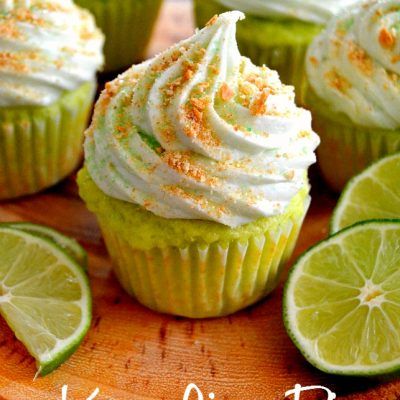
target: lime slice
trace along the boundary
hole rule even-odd
[[[77,241],[73,239],[62,234],[55,230],[45,226],[31,223],[19,222],[14,223],[7,223],[3,225],[16,229],[17,229],[43,237],[52,241],[62,248],[62,249],[72,257],[86,270],[88,265],[87,254],[85,250],[79,245]]]
[[[40,375],[46,375],[63,363],[76,349],[84,337],[90,325],[91,317],[91,299],[89,283],[86,274],[76,261],[51,241],[45,238],[16,229],[0,226],[0,312],[17,337],[27,348],[29,352],[36,360]]]
[[[298,260],[289,277],[284,294],[284,319],[287,331],[295,344],[309,361],[320,370],[333,374],[355,376],[376,376],[389,374],[400,371],[400,221],[377,221],[360,222],[320,243],[306,253]]]
[[[389,219],[400,218],[400,186],[399,182],[400,172],[400,154],[396,154],[380,160],[368,168],[349,182],[344,191],[334,212],[331,224],[331,233],[335,233],[348,226],[352,225],[357,222],[373,219]]]

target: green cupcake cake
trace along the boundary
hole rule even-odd
[[[238,27],[238,41],[241,52],[252,59],[256,65],[266,65],[270,68],[278,71],[281,79],[285,84],[295,85],[297,98],[301,104],[306,88],[306,84],[304,66],[305,54],[308,47],[314,38],[318,34],[333,15],[337,14],[340,9],[348,7],[361,0],[225,0],[195,0],[195,13],[197,24],[201,26],[214,15],[229,10],[238,10],[246,13],[247,17],[246,21]]]
[[[106,63],[105,68],[105,72],[121,71],[129,67],[134,63],[144,59],[146,50],[151,38],[151,35],[163,0],[74,0],[77,4],[90,10],[95,16],[97,23],[105,34],[106,38],[105,49]]]
[[[273,290],[278,282],[282,267],[291,255],[309,203],[307,169],[315,160],[314,150],[320,141],[311,128],[311,114],[295,106],[293,88],[281,84],[277,73],[265,67],[259,68],[240,55],[235,39],[236,22],[244,16],[239,12],[230,12],[214,18],[206,28],[147,62],[133,67],[107,86],[96,106],[94,118],[85,142],[86,163],[78,178],[81,195],[98,219],[119,280],[127,291],[148,307],[161,312],[195,318],[216,317],[232,313],[256,302]]]
[[[400,151],[400,0],[372,0],[350,9],[333,20],[322,34],[315,39],[307,54],[307,68],[308,78],[311,88],[306,102],[313,113],[315,128],[321,137],[322,143],[319,149],[319,164],[323,175],[330,186],[337,191],[341,190],[349,179],[363,170],[372,162],[388,154]]]
[[[8,199],[37,192],[59,182],[76,168],[81,160],[83,135],[91,109],[95,87],[95,76],[103,61],[102,50],[103,36],[97,28],[91,15],[77,7],[69,0],[0,1],[0,200]]]

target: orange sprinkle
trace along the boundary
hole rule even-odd
[[[0,36],[4,38],[19,39],[23,38],[21,33],[13,21],[9,20],[5,20],[0,23]]]
[[[391,60],[393,62],[391,63],[396,63],[400,61],[400,55],[397,55],[393,56]]]
[[[24,73],[28,72],[28,68],[20,58],[15,54],[14,54],[7,52],[3,52],[5,53],[0,53],[0,68],[3,69],[11,70],[16,71],[22,73]]]
[[[197,108],[197,109],[202,111],[206,108],[207,102],[205,99],[191,98],[190,101],[193,107]]]
[[[187,81],[191,79],[194,73],[193,70],[189,69],[186,69],[183,74],[183,77],[185,81]]]
[[[200,93],[204,93],[205,90],[209,87],[209,83],[207,82],[203,82],[199,84],[198,83],[197,88]]]
[[[253,102],[250,107],[250,113],[255,116],[265,115],[266,111],[266,102],[270,94],[270,90],[265,90],[260,93],[260,94]]]
[[[217,22],[218,16],[219,15],[214,15],[206,24],[206,26],[210,26],[214,24],[215,24],[216,20]]]
[[[224,82],[221,86],[220,89],[219,94],[222,100],[224,101],[228,101],[232,99],[234,95],[234,93],[230,87]]]
[[[180,173],[190,177],[199,182],[207,182],[212,185],[216,182],[215,178],[207,178],[206,172],[200,167],[192,163],[191,158],[189,152],[165,152],[162,157],[169,167]]]
[[[106,111],[107,106],[108,106],[113,98],[117,93],[118,92],[118,88],[115,82],[114,80],[114,82],[110,82],[106,83],[104,90],[103,90],[98,103],[98,109],[101,114],[104,114]]]
[[[256,86],[260,91],[263,90],[268,87],[267,81],[266,79],[259,76],[260,75],[252,74],[251,74],[245,79],[249,82]]]
[[[386,49],[391,49],[395,46],[396,40],[396,36],[385,27],[380,30],[379,37],[379,41],[382,47]]]
[[[219,73],[219,71],[218,67],[217,67],[214,65],[210,65],[209,68],[212,73],[217,74]]]
[[[176,138],[174,133],[172,129],[168,128],[165,128],[161,133],[162,136],[165,142],[170,143],[172,143]]]
[[[285,173],[285,175],[286,179],[290,180],[294,180],[293,179],[295,175],[295,174],[294,170],[292,170]]]
[[[85,27],[86,28],[82,28],[80,32],[80,36],[81,40],[90,40],[96,38],[98,34],[96,31],[92,31],[88,29]]]
[[[152,206],[152,202],[149,200],[145,200],[143,203],[143,207],[148,208],[151,206]]]
[[[117,93],[118,88],[116,86],[113,82],[107,82],[105,85],[105,89],[102,93],[112,97],[116,95]]]
[[[125,139],[128,135],[127,129],[125,127],[121,126],[117,126],[116,129],[118,132],[115,136],[118,140]]]
[[[351,88],[351,85],[349,81],[338,73],[337,71],[333,69],[325,74],[325,76],[328,80],[330,86],[336,89],[342,93],[346,93],[349,88]]]
[[[31,23],[29,24],[40,26],[44,26],[46,22],[42,19],[36,16],[28,9],[19,8],[13,13],[14,17],[20,22]]]
[[[298,137],[301,138],[309,138],[310,136],[310,132],[306,131],[300,131]]]
[[[202,106],[205,99],[201,100],[197,99],[191,99],[191,101],[185,107],[185,117],[186,121],[185,134],[189,137],[194,138],[198,140],[206,146],[211,147],[216,147],[220,146],[220,142],[218,138],[214,136],[210,129],[206,125],[204,119],[204,114],[201,108],[196,107],[196,100],[202,101],[198,104]],[[192,100],[195,100],[193,104]]]
[[[198,207],[205,210],[218,217],[229,214],[229,212],[223,204],[217,205],[208,201],[204,196],[191,193],[185,191],[177,185],[164,185],[163,188],[165,191],[181,198],[186,199],[194,203]]]
[[[369,56],[365,53],[365,51],[354,44],[353,45],[348,55],[349,59],[366,75],[371,76],[373,72],[373,65],[372,61]]]
[[[315,66],[317,66],[319,64],[318,60],[315,56],[311,56],[309,59],[311,63]]]

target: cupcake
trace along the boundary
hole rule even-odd
[[[214,317],[230,314],[260,300],[276,287],[283,264],[291,255],[310,200],[307,168],[316,161],[314,151],[320,140],[311,128],[311,114],[295,106],[293,88],[281,84],[277,73],[265,67],[259,68],[240,55],[235,38],[236,22],[244,16],[239,12],[229,12],[213,19],[204,29],[149,61],[132,68],[107,85],[98,102],[92,124],[87,132],[85,146],[85,166],[78,178],[81,196],[97,217],[114,264],[116,274],[124,288],[146,306],[160,312],[195,318]]]
[[[373,0],[354,7],[332,20],[326,30],[318,36],[310,47],[307,56],[307,73],[310,86],[307,102],[313,113],[316,131],[320,134],[322,143],[319,149],[319,164],[323,175],[329,185],[336,191],[340,191],[349,179],[363,170],[372,162],[386,155],[400,150],[400,27],[400,1],[380,0]]]
[[[77,7],[69,0],[16,0],[0,2],[0,200],[8,199],[37,192],[57,183],[72,172],[78,165],[81,160],[83,135],[91,109],[95,87],[95,76],[103,61],[102,50],[103,36],[97,28],[91,15]]]
[[[283,83],[295,85],[298,100],[301,104],[306,87],[306,83],[304,67],[305,54],[308,46],[333,15],[343,8],[360,1],[360,0],[225,0],[195,0],[195,14],[198,25],[202,26],[209,18],[224,11],[237,9],[247,14],[247,19],[238,28],[238,41],[241,52],[252,59],[255,64],[260,65],[264,64],[273,69],[277,70]]]
[[[146,50],[163,0],[74,0],[77,4],[90,10],[94,15],[98,24],[106,36],[105,51],[106,61],[105,72],[121,71],[129,67],[134,63],[144,59]]]

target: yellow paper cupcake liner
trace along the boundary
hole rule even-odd
[[[81,160],[83,135],[91,109],[95,87],[93,83],[88,83],[76,90],[64,95],[55,103],[47,107],[28,107],[0,108],[0,200],[10,199],[38,192],[57,183],[67,176],[77,167]]]
[[[148,250],[136,249],[108,224],[105,218],[100,217],[99,221],[107,247],[113,261],[114,270],[120,282],[127,292],[148,308],[159,312],[192,318],[207,318],[228,315],[255,303],[269,294],[277,286],[283,267],[292,254],[309,204],[308,194],[304,199],[304,206],[294,212],[290,209],[291,217],[282,216],[282,223],[277,230],[254,236],[244,240],[223,241],[207,244],[194,243],[184,248],[170,246],[165,248],[155,248]]]
[[[145,58],[145,54],[163,0],[74,0],[79,5],[88,9],[92,12],[96,19],[97,24],[105,34],[106,38],[105,49],[106,63],[105,72],[119,71],[128,68],[133,64],[141,61]]]
[[[400,130],[393,130],[377,129],[359,126],[352,123],[348,117],[343,114],[338,114],[333,112],[329,114],[329,108],[323,103],[319,101],[311,90],[307,98],[308,102],[313,113],[313,121],[314,129],[321,138],[321,143],[317,151],[319,168],[324,179],[327,183],[334,191],[339,192],[343,189],[348,181],[354,176],[360,173],[372,163],[387,155],[395,153],[400,151]]]

